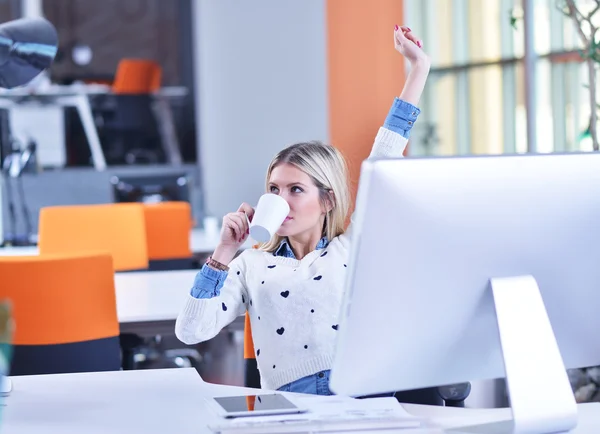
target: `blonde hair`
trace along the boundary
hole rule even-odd
[[[273,159],[268,168],[266,178],[266,187],[268,191],[269,180],[274,169],[278,166],[284,164],[290,164],[301,170],[309,176],[314,184],[319,190],[320,200],[323,206],[331,205],[331,209],[326,213],[322,235],[330,241],[344,232],[344,228],[350,206],[350,194],[348,184],[348,171],[346,162],[341,152],[334,147],[318,141],[311,141],[293,144],[279,152]],[[279,246],[284,237],[275,234],[270,241],[259,245],[260,249],[269,252],[274,252]]]

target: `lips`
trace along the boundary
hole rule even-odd
[[[293,219],[294,218],[287,216],[289,217],[286,217],[284,221],[288,221]]]

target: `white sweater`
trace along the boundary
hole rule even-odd
[[[192,344],[209,340],[238,317],[249,311],[256,358],[261,377],[262,388],[275,390],[284,385],[301,378],[331,368],[339,316],[342,302],[350,237],[348,231],[331,241],[325,249],[313,251],[300,260],[278,256],[259,250],[246,250],[230,264],[230,271],[218,297],[207,299],[196,299],[190,295],[176,322],[176,335],[183,343]],[[401,157],[407,142],[403,136],[382,127],[377,134],[370,158],[388,158]]]

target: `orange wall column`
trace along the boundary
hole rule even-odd
[[[360,165],[368,156],[378,129],[383,123],[394,97],[400,94],[405,78],[403,58],[394,48],[393,39],[394,24],[403,25],[403,0],[327,0],[328,72],[330,131],[330,142],[344,153],[349,165],[354,197],[360,172]]]

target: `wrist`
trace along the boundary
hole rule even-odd
[[[418,58],[411,62],[411,69],[414,70],[429,71],[431,64],[431,60],[427,57],[423,57],[425,58]]]
[[[235,256],[237,249],[230,246],[219,244],[211,256],[214,260],[226,266],[228,266]]]

